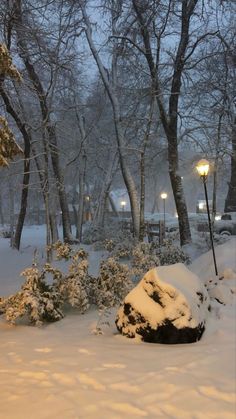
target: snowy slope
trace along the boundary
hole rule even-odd
[[[165,345],[141,343],[118,335],[114,326],[115,310],[109,315],[110,327],[104,327],[104,335],[97,336],[91,333],[95,326],[98,316],[96,311],[92,310],[82,316],[72,312],[63,320],[40,329],[23,326],[14,327],[7,324],[0,317],[0,419],[64,419],[93,418],[100,419],[136,418],[227,419],[235,418],[236,341],[235,318],[235,305],[222,306],[216,303],[208,322],[207,329],[200,342],[188,345]],[[20,280],[17,271],[30,264],[34,248],[43,249],[44,232],[30,228],[25,231],[22,253],[18,253],[9,249],[6,239],[0,239],[0,295],[19,289]],[[231,241],[217,249],[219,259],[220,269],[235,268],[235,259],[236,243]],[[213,273],[211,252],[193,263],[193,270],[202,277]],[[92,255],[92,262],[96,270],[97,260],[96,255]]]

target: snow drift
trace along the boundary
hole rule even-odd
[[[180,263],[174,265],[157,267],[147,272],[143,278],[138,284],[126,297],[117,314],[116,323],[119,332],[131,338],[139,338],[144,341],[149,342],[169,344],[186,343],[190,343],[198,341],[201,337],[205,329],[205,324],[208,310],[210,310],[210,305],[207,291],[202,284],[197,276],[190,271],[182,264]]]

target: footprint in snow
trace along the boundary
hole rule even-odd
[[[44,353],[48,353],[52,352],[52,349],[47,347],[46,347],[42,348],[37,348],[33,350],[36,352]]]
[[[126,365],[117,363],[106,363],[101,365],[106,368],[113,368],[122,369],[126,368]]]

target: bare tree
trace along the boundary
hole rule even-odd
[[[79,3],[81,8],[85,25],[85,31],[87,40],[93,56],[95,60],[101,77],[110,100],[112,106],[114,121],[117,142],[120,164],[123,177],[129,196],[131,206],[131,210],[134,229],[134,234],[137,238],[139,234],[139,208],[138,195],[136,185],[128,166],[125,156],[124,149],[125,151],[125,141],[124,134],[121,122],[121,113],[120,106],[117,94],[117,69],[118,49],[114,48],[112,56],[112,66],[111,75],[108,75],[92,37],[92,27],[85,8],[84,2],[80,1]],[[116,16],[112,16],[112,30],[115,31]]]
[[[39,101],[42,116],[43,124],[47,138],[54,174],[56,179],[59,198],[62,214],[63,236],[65,241],[73,241],[74,239],[71,233],[71,228],[70,223],[69,212],[63,177],[59,160],[59,152],[57,143],[57,139],[55,127],[51,120],[50,114],[51,112],[48,106],[47,99],[47,94],[44,89],[38,73],[30,58],[29,46],[28,46],[25,33],[29,36],[29,31],[27,31],[25,23],[22,16],[22,9],[21,0],[16,0],[15,4],[14,25],[16,30],[19,50],[19,54],[23,61],[29,77],[33,85]]]

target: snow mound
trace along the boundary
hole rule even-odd
[[[138,284],[126,297],[117,314],[116,323],[119,332],[131,338],[138,338],[144,341],[149,342],[170,344],[195,342],[200,339],[205,329],[205,324],[207,313],[210,308],[209,303],[209,299],[207,291],[197,276],[190,271],[182,264],[178,263],[170,266],[163,266],[155,268],[147,272],[143,278]]]
[[[230,287],[224,284],[218,284],[219,285],[215,286],[214,287],[209,289],[209,295],[211,299],[215,300],[221,304],[227,305],[228,304],[232,304],[233,300],[233,292]]]

